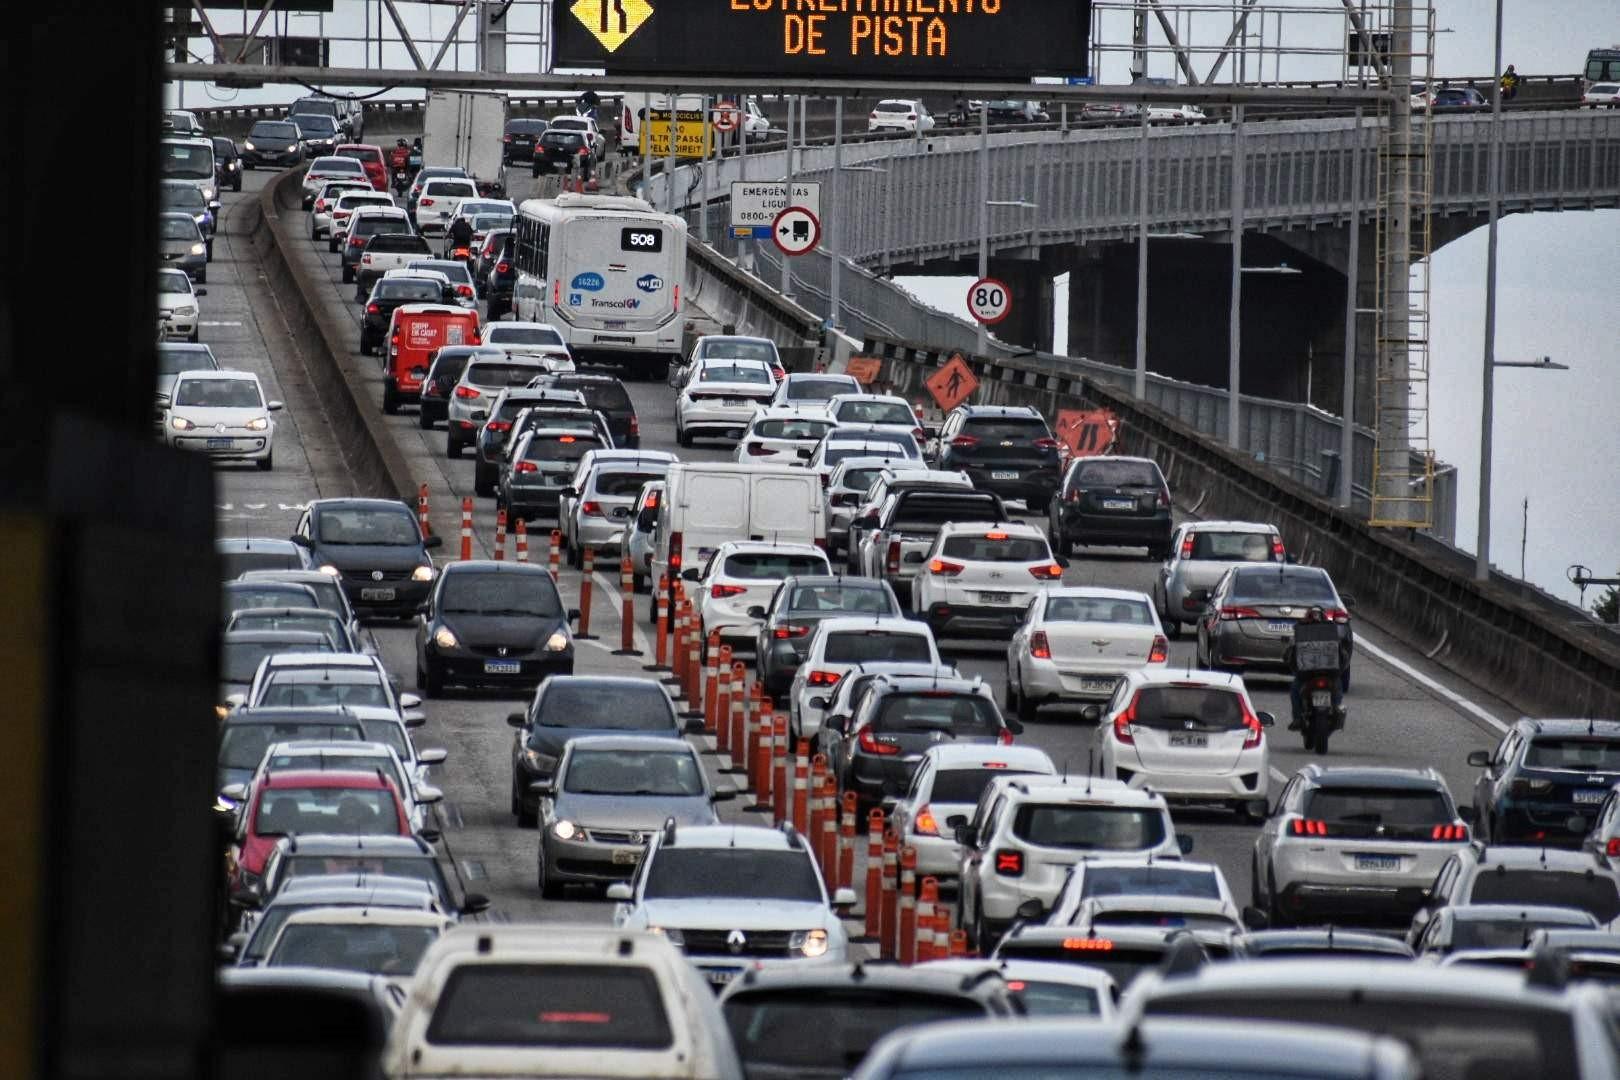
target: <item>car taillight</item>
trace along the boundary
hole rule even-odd
[[[833,671],[817,669],[809,672],[806,678],[807,684],[813,686],[831,686],[837,684],[841,678],[840,673]]]
[[[1113,732],[1116,742],[1127,745],[1134,745],[1134,736],[1131,730],[1131,726],[1136,716],[1137,703],[1140,696],[1139,690],[1125,711],[1115,718],[1113,725]]]
[[[1242,710],[1242,722],[1248,730],[1242,748],[1247,751],[1260,747],[1263,737],[1263,728],[1258,718],[1245,703],[1241,706]]]
[[[809,633],[810,627],[806,626],[786,625],[773,628],[773,639],[784,640],[803,637]]]
[[[513,136],[510,134],[504,134],[503,137],[503,142],[508,143],[513,142]]]
[[[1286,554],[1284,545],[1280,537],[1273,537],[1271,543],[1271,552],[1274,560],[1280,562],[1285,561]]]
[[[1020,851],[1003,849],[995,851],[995,872],[999,875],[1009,877],[1018,877],[1022,876],[1024,869],[1023,855]]]
[[[1324,617],[1329,621],[1339,624],[1347,624],[1350,620],[1350,616],[1347,610],[1336,608],[1330,608],[1324,610]]]
[[[315,201],[314,208],[317,213],[324,212],[327,206],[326,202],[324,198],[319,198]]]
[[[1196,534],[1188,533],[1183,540],[1180,551],[1180,557],[1183,559],[1190,559],[1194,549]]]
[[[938,826],[930,807],[926,805],[919,809],[913,823],[913,832],[920,835],[939,836]]]
[[[682,546],[683,536],[682,532],[676,531],[671,533],[669,552],[669,566],[672,571],[679,571],[682,565]]]
[[[370,302],[365,309],[367,314],[379,314],[381,310],[380,305],[374,302]]]
[[[553,306],[561,306],[561,279],[559,276],[554,282]]]
[[[861,729],[858,739],[859,748],[864,752],[884,756],[900,754],[900,747],[892,738],[875,736],[870,726]]]
[[[1240,606],[1224,606],[1219,611],[1219,620],[1224,621],[1235,621],[1243,619],[1260,618],[1260,613],[1252,608]]]
[[[951,446],[966,448],[976,446],[979,441],[977,437],[970,435],[957,435],[951,441]]]
[[[672,293],[673,303],[673,310],[678,313],[680,309],[680,284],[676,283],[673,287]]]
[[[496,421],[489,421],[487,426],[491,431],[498,432],[504,432],[510,430],[512,426],[512,422]]]
[[[713,598],[727,598],[739,595],[746,591],[746,586],[726,584],[718,584],[711,587],[710,593]]]
[[[954,577],[965,569],[964,565],[946,561],[935,557],[928,565],[928,571],[931,575],[946,577]]]
[[[872,111],[869,116],[869,119],[876,120],[878,116],[877,111]]]
[[[1435,825],[1431,831],[1431,840],[1448,842],[1465,841],[1469,840],[1469,831],[1466,825],[1453,823],[1451,824]]]
[[[1011,745],[1014,740],[1014,733],[1009,729],[1003,727],[998,736],[998,742],[1002,745]]]
[[[434,206],[434,199],[424,197],[420,201],[419,205],[426,207]]]
[[[1162,489],[1158,495],[1156,500],[1156,504],[1159,508],[1166,509],[1172,507],[1172,501],[1168,492]]]
[[[1614,857],[1620,856],[1620,837],[1609,839],[1604,850],[1607,856]]]
[[[456,387],[454,394],[457,398],[465,400],[480,398],[482,395],[479,390],[470,386],[462,385]]]
[[[357,235],[351,235],[348,242],[350,246],[361,247],[364,242],[364,238]]]
[[[372,263],[372,257],[369,253],[362,255],[362,264],[369,265]]]
[[[538,466],[533,462],[524,460],[517,462],[514,466],[515,471],[521,473],[534,473],[538,471]]]
[[[1324,837],[1328,835],[1328,827],[1325,821],[1313,819],[1296,819],[1291,822],[1290,828],[1293,835],[1298,836],[1313,836]]]
[[[1073,951],[1110,951],[1115,947],[1113,940],[1091,937],[1064,938],[1061,944],[1063,949]]]
[[[772,456],[776,454],[777,450],[764,446],[763,444],[751,442],[746,448],[747,452],[750,456]]]
[[[1064,568],[1054,563],[1029,567],[1030,575],[1039,580],[1054,580],[1061,579]]]
[[[907,115],[907,119],[913,121],[917,120],[917,115],[913,113]]]
[[[1035,448],[1056,450],[1060,445],[1057,439],[1049,437],[1036,438],[1032,444]]]
[[[582,503],[580,509],[582,515],[587,516],[605,516],[600,502],[593,500],[589,500]]]
[[[507,261],[502,261],[497,264],[496,269],[497,273],[502,274],[508,273],[510,270],[510,265]]]
[[[1029,645],[1031,658],[1050,660],[1052,656],[1048,638],[1044,631],[1036,631],[1031,635]]]
[[[1155,635],[1150,648],[1149,663],[1163,663],[1168,661],[1168,645],[1167,638],[1163,635]]]
[[[629,420],[628,433],[632,435],[638,435],[640,429],[638,416],[632,415]],[[655,495],[649,501],[649,505],[656,505]]]
[[[456,290],[457,294],[463,297],[472,297],[475,293],[471,286],[464,284],[456,285]]]
[[[900,568],[901,548],[899,541],[890,541],[886,555],[886,571],[891,574],[897,574]]]

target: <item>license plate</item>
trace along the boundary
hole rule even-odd
[[[1355,858],[1355,867],[1359,870],[1378,871],[1383,872],[1396,871],[1400,870],[1400,857],[1392,855],[1379,855],[1357,854]]]
[[[745,399],[739,398],[724,398],[722,404],[726,406],[737,407],[741,407],[749,403]]]
[[[1109,510],[1113,510],[1130,511],[1136,509],[1136,504],[1133,500],[1117,499],[1104,499],[1102,502],[1102,508]]]
[[[1267,621],[1266,627],[1269,632],[1276,633],[1287,633],[1292,632],[1294,625],[1292,622],[1284,620]]]
[[[392,588],[361,588],[361,601],[392,601],[396,599],[396,590]]]
[[[1573,801],[1578,804],[1597,804],[1603,802],[1607,796],[1608,791],[1603,789],[1576,790]]]
[[[510,675],[520,674],[521,670],[521,662],[512,660],[489,660],[484,663],[485,674]]]
[[[639,859],[641,853],[639,849],[615,849],[611,855],[611,861],[613,865],[635,865]]]
[[[1017,480],[1020,474],[1016,471],[993,471],[990,476],[994,480]]]
[[[207,440],[207,447],[211,449],[217,448],[226,449],[230,448],[233,444],[232,438],[216,438],[212,437]]]
[[[1111,693],[1117,685],[1117,680],[1113,678],[1095,677],[1085,677],[1080,680],[1081,691],[1094,692],[1106,692]]]
[[[1208,748],[1208,736],[1201,734],[1177,733],[1170,733],[1168,742],[1171,747],[1194,748]]]
[[[1310,702],[1312,706],[1319,708],[1331,706],[1331,692],[1327,691],[1313,691],[1310,696]]]
[[[722,969],[706,968],[703,973],[710,984],[718,986],[723,986],[727,984],[740,972],[741,968],[726,968]]]
[[[1006,604],[1011,602],[1012,597],[1010,593],[1004,592],[981,592],[979,595],[982,602],[988,604]]]

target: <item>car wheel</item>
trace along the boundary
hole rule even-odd
[[[1284,928],[1289,925],[1288,920],[1284,918],[1277,894],[1274,872],[1268,870],[1266,901],[1264,909],[1267,915],[1269,928],[1273,929]]]
[[[432,664],[428,663],[425,668],[425,684],[421,688],[427,698],[438,698],[443,696],[444,690],[444,678],[442,672],[436,670]]]
[[[339,246],[335,237],[328,237],[328,249],[330,253],[337,253],[339,250]]]
[[[1347,692],[1350,688],[1351,676],[1349,667],[1342,670],[1340,679],[1341,685],[1341,693]]]
[[[1017,716],[1021,724],[1028,725],[1034,723],[1037,718],[1038,705],[1029,698],[1020,687],[1017,708]]]
[[[342,283],[349,284],[353,283],[355,278],[355,273],[353,268],[348,266],[344,266],[341,271],[341,279]]]
[[[385,414],[393,415],[398,413],[399,405],[396,389],[391,382],[385,382],[383,393],[382,407]]]
[[[1329,742],[1331,735],[1331,726],[1324,721],[1317,729],[1314,743],[1311,748],[1312,753],[1320,756],[1328,754]]]
[[[459,459],[462,451],[462,444],[451,434],[447,433],[446,446],[446,456],[453,459]]]
[[[256,461],[256,465],[260,471],[271,471],[273,468],[273,452],[268,454],[263,458]]]
[[[214,250],[214,246],[213,239],[210,237],[205,244],[205,259],[208,261],[212,261]]]
[[[1005,695],[1005,707],[1007,711],[1013,711],[1017,709],[1018,705],[1018,696],[1014,689],[1013,675],[1016,668],[1009,666]]]
[[[523,828],[534,828],[538,823],[538,807],[531,809],[525,806],[520,793],[516,789],[514,780],[514,788],[512,796],[512,811],[517,820],[518,825]]]
[[[988,956],[993,949],[995,943],[989,940],[989,935],[984,923],[981,905],[976,905],[975,913],[970,930],[971,946],[975,952],[982,956]]]
[[[570,537],[566,544],[567,560],[569,566],[575,569],[582,569],[583,565],[583,554],[580,548],[574,543],[572,538]]]
[[[538,885],[542,898],[548,900],[558,900],[562,898],[562,887],[560,883],[553,881],[547,876],[543,845],[538,860]]]
[[[189,343],[198,343],[200,339],[200,331],[197,329],[193,329],[189,334],[187,339]]]
[[[194,280],[196,284],[206,284],[207,280],[206,268],[198,272]]]
[[[1042,497],[1026,499],[1026,504],[1030,513],[1038,515],[1047,513],[1050,502],[1050,496],[1044,496]]]
[[[634,571],[632,573],[632,592],[638,594],[647,591],[648,583],[646,576]]]
[[[1161,622],[1167,637],[1172,640],[1176,640],[1181,637],[1182,629],[1182,625],[1179,620],[1172,619],[1167,617],[1162,617]]]
[[[1264,898],[1260,888],[1260,881],[1258,855],[1251,857],[1250,901],[1252,906],[1261,910],[1265,910]]]
[[[677,427],[676,436],[678,445],[684,448],[689,448],[693,446],[693,439],[682,429]]]
[[[424,407],[419,409],[418,418],[418,425],[421,430],[431,430],[434,425],[430,415]]]
[[[242,188],[240,177],[238,177],[233,184],[232,190],[237,193],[241,192]]]
[[[489,497],[495,493],[494,480],[486,470],[480,466],[475,466],[475,473],[474,482],[475,494],[481,497]]]

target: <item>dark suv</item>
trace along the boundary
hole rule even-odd
[[[640,427],[636,409],[621,381],[612,375],[582,372],[549,376],[530,385],[550,389],[577,391],[583,396],[587,405],[606,417],[616,448],[639,449]]]
[[[500,391],[484,416],[474,443],[475,455],[474,487],[476,495],[493,496],[508,452],[519,433],[514,433],[513,426],[519,415],[533,406],[556,404],[563,408],[584,409],[579,403],[559,402],[547,390],[522,388],[507,388]],[[561,418],[580,419],[580,415],[572,412]]]
[[[1475,781],[1474,798],[1481,834],[1494,843],[1530,843],[1563,847],[1579,847],[1611,789],[1620,781],[1620,721],[1608,720],[1523,718],[1514,723],[1494,750],[1470,752],[1467,762],[1484,770]]]
[[[1161,561],[1170,556],[1173,525],[1171,494],[1162,473],[1152,459],[1127,457],[1088,457],[1075,459],[1069,465],[1058,496],[1049,507],[1048,533],[1058,554],[1070,555],[1076,545],[1144,546],[1150,559]]]
[[[970,476],[976,488],[994,493],[1004,498],[1024,500],[1032,513],[1045,513],[1057,488],[1061,467],[1058,442],[1044,419],[1033,407],[961,406],[948,415],[928,449],[927,458],[940,470],[962,470]]]
[[[431,278],[384,278],[376,280],[363,310],[360,337],[360,351],[366,355],[381,351],[382,344],[387,337],[395,309],[406,304],[447,303],[446,290],[442,284]]]

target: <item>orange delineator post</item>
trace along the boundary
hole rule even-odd
[[[583,551],[582,560],[582,572],[580,588],[579,628],[575,638],[585,640],[593,640],[594,636],[589,632],[593,594],[594,546],[586,546]]]
[[[916,919],[917,931],[914,949],[914,962],[922,963],[936,958],[933,941],[936,906],[938,902],[937,879],[928,875],[922,879],[916,905]]]
[[[809,740],[801,737],[794,748],[792,790],[793,800],[791,810],[793,828],[803,835],[808,831],[809,767]]]
[[[432,534],[431,525],[429,519],[429,486],[424,482],[419,488],[417,503],[418,519],[421,536],[425,539]]]
[[[622,556],[620,561],[621,621],[621,646],[615,655],[641,655],[640,651],[635,649],[634,632],[634,582],[633,563],[627,550]]]
[[[687,667],[690,690],[689,703],[691,711],[702,717],[705,699],[702,678],[702,633],[700,620],[688,600]]]
[[[746,677],[746,667],[740,662],[732,661],[730,669],[730,692],[729,705],[722,720],[722,725],[728,730],[727,745],[727,771],[738,771],[738,763],[747,761],[746,726],[746,707],[748,699]]]
[[[669,670],[670,618],[667,576],[661,575],[658,581],[655,603],[656,607],[655,654],[655,670]]]
[[[808,809],[806,817],[806,841],[808,849],[826,878],[830,870],[822,859],[821,842],[822,827],[827,811],[823,804],[823,782],[826,776],[826,758],[818,753],[810,756],[808,775]],[[800,743],[808,751],[808,741]]]
[[[915,849],[908,844],[899,853],[900,876],[898,894],[898,939],[896,945],[896,955],[901,964],[910,964],[915,962],[917,924],[916,899],[916,870],[917,854]]]
[[[684,600],[676,600],[672,614],[673,627],[672,638],[672,663],[674,676],[678,689],[678,697],[687,698],[691,695],[688,678],[686,647],[689,611]]]
[[[759,683],[755,682],[750,685],[749,690],[744,699],[744,711],[743,720],[746,742],[746,746],[741,769],[747,773],[750,785],[757,785],[758,781],[755,771],[755,764],[758,751],[757,745],[761,737],[761,733],[758,719],[762,712],[762,702]]]
[[[950,939],[951,933],[949,908],[942,900],[936,904],[934,919],[934,955],[936,959],[945,959],[950,957]]]
[[[755,735],[751,765],[750,783],[755,793],[755,809],[770,809],[773,805],[771,774],[774,750],[773,734],[774,720],[770,708],[762,708],[755,718]]]
[[[507,527],[507,511],[503,508],[497,511],[493,558],[497,561],[504,561],[505,555]]]
[[[949,931],[949,954],[950,958],[966,957],[970,955],[967,945],[967,935],[965,930],[958,929]]]
[[[559,529],[552,529],[550,535],[550,546],[548,554],[548,567],[551,576],[555,584],[560,581],[560,560],[562,541],[562,535]]]
[[[716,735],[718,722],[718,682],[720,638],[717,630],[708,634],[707,647],[701,655],[703,684],[703,715],[705,730],[711,736]]]
[[[713,713],[715,720],[715,733],[718,750],[729,757],[731,744],[730,731],[730,719],[732,695],[732,646],[721,644],[715,672]]]
[[[528,563],[529,557],[526,521],[521,515],[515,523],[515,540],[516,560],[520,563]]]
[[[840,802],[840,811],[836,883],[835,887],[854,887],[854,859],[856,840],[856,821],[858,800],[854,792],[845,792]],[[836,779],[834,785],[836,791]]]
[[[864,932],[867,939],[880,939],[881,923],[884,847],[884,811],[875,807],[868,813],[867,858],[864,902],[865,926]],[[851,799],[856,798],[852,792],[845,797]]]
[[[830,880],[835,891],[839,886],[838,875],[839,814],[836,782],[829,774],[822,777],[822,805],[823,809],[820,836],[821,847],[820,852],[824,877]]]
[[[789,812],[791,805],[791,772],[789,746],[788,721],[786,715],[774,715],[772,723],[772,809],[774,820],[779,823],[789,820]]]
[[[892,830],[885,830],[882,853],[882,878],[879,899],[880,911],[879,946],[881,959],[894,959],[898,908],[898,867],[899,849],[898,838]]]
[[[462,514],[461,537],[460,560],[465,561],[472,559],[473,501],[469,496],[462,500]]]

